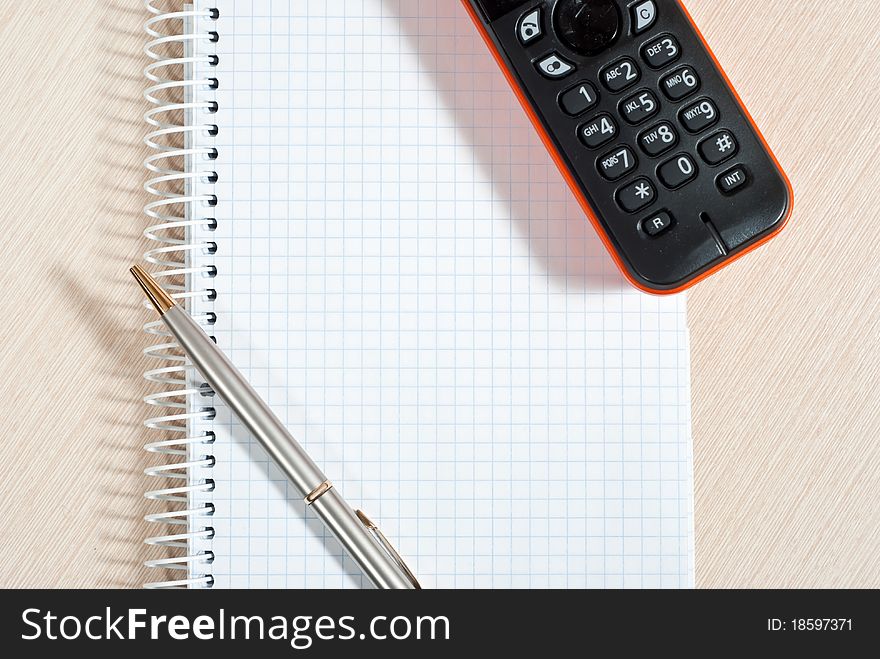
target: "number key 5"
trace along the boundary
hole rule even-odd
[[[636,125],[645,121],[656,114],[660,109],[659,102],[654,94],[646,89],[637,93],[621,102],[620,110],[625,120],[631,124]]]

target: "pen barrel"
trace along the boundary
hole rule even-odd
[[[269,407],[229,359],[197,323],[180,306],[173,306],[163,317],[164,322],[204,379],[221,398],[264,449],[284,474],[304,497],[327,478]]]
[[[376,540],[335,488],[332,488],[311,504],[311,508],[325,523],[346,551],[375,586],[381,589],[415,589],[415,585],[403,572],[395,560]]]
[[[201,375],[260,444],[304,498],[315,491],[327,478],[269,407],[224,353],[182,307],[174,306],[163,315],[164,322]],[[381,546],[334,487],[330,487],[311,502],[310,507],[326,525],[372,583],[380,589],[413,589],[414,585],[386,549]]]

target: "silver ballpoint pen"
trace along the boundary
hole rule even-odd
[[[333,485],[253,388],[197,322],[142,268],[135,266],[130,270],[172,334],[204,379],[223,400],[251,433],[304,498],[310,509],[316,513],[372,583],[379,589],[420,589],[417,580],[393,547],[377,527],[361,511],[352,509]]]

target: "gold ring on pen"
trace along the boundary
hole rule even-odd
[[[332,483],[328,480],[325,480],[309,493],[305,498],[305,502],[310,505],[333,487]]]

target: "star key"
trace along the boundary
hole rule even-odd
[[[656,190],[652,183],[647,179],[642,178],[620,189],[617,194],[618,202],[623,209],[630,213],[636,212],[652,204],[656,198]]]

